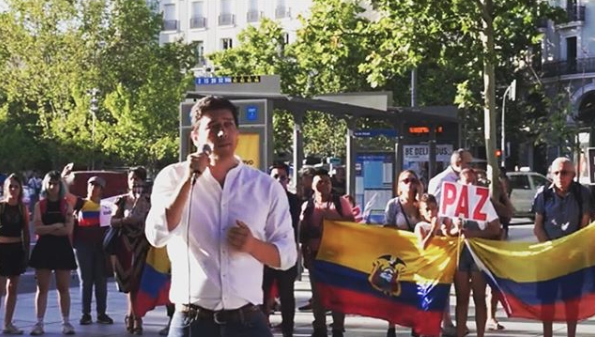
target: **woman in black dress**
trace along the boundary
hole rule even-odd
[[[23,202],[23,191],[22,180],[15,174],[11,174],[6,179],[4,185],[4,198],[0,203],[0,296],[6,288],[5,314],[3,334],[11,334],[18,335],[24,332],[15,326],[12,321],[17,299],[17,292],[20,276],[25,272],[27,265],[30,239],[29,232],[29,214],[28,209]]]
[[[62,334],[74,334],[74,327],[69,323],[70,303],[70,296],[69,292],[71,272],[77,268],[70,238],[73,228],[73,209],[66,201],[65,197],[67,189],[63,183],[59,172],[51,170],[45,177],[42,183],[41,200],[36,204],[34,214],[34,230],[38,237],[37,242],[33,250],[30,261],[30,266],[36,269],[37,286],[36,301],[36,309],[37,321],[30,335],[40,335],[44,333],[43,321],[47,305],[47,298],[52,270],[55,274],[56,287],[58,291],[59,304],[62,315]]]

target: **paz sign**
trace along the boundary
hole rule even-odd
[[[456,218],[461,218],[481,222],[488,221],[497,217],[495,210],[490,201],[489,188],[470,185],[466,185],[450,182],[443,182],[442,187],[442,195],[439,207],[439,215],[443,217]]]

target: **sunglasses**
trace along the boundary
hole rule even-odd
[[[412,183],[411,184],[417,183],[417,179],[415,178],[405,178],[400,181],[406,184]]]
[[[276,174],[272,176],[274,177],[272,178],[280,180],[281,182],[285,182],[288,178],[288,177],[284,175],[280,175]]]
[[[572,173],[570,172],[572,171],[565,170],[561,170],[559,171],[555,171],[551,173],[554,175],[566,176]]]

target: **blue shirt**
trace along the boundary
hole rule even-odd
[[[578,215],[580,211],[578,202],[582,203],[582,214],[590,214],[589,195],[589,190],[585,187],[581,185],[582,200],[577,201],[574,194],[569,191],[565,196],[561,196],[556,193],[553,183],[547,188],[550,195],[544,203],[545,186],[540,188],[537,192],[534,201],[534,208],[536,213],[543,216],[543,227],[548,239],[553,240],[569,235],[580,229],[582,215]]]

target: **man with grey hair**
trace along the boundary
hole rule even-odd
[[[573,181],[575,174],[574,164],[567,158],[561,157],[554,160],[551,167],[551,171],[553,183],[549,186],[543,186],[537,192],[534,200],[535,220],[534,233],[540,243],[561,238],[575,232],[588,225],[590,212],[589,195],[588,189],[577,182]],[[568,299],[575,298],[580,294],[582,287],[579,283],[583,281],[580,275],[573,279],[573,284],[551,284],[537,289],[537,296],[543,303],[542,317],[554,317],[554,308],[551,304],[559,298]],[[567,321],[567,336],[576,337],[577,321]],[[544,337],[553,337],[552,321],[543,321]],[[579,309],[577,304],[567,303],[565,308],[567,316],[575,316]]]
[[[440,202],[442,183],[446,181],[449,182],[456,182],[459,178],[459,173],[465,168],[469,167],[473,159],[473,157],[469,151],[461,148],[453,152],[450,159],[450,165],[442,172],[435,176],[429,181],[428,188],[428,193],[434,196],[438,202]]]

